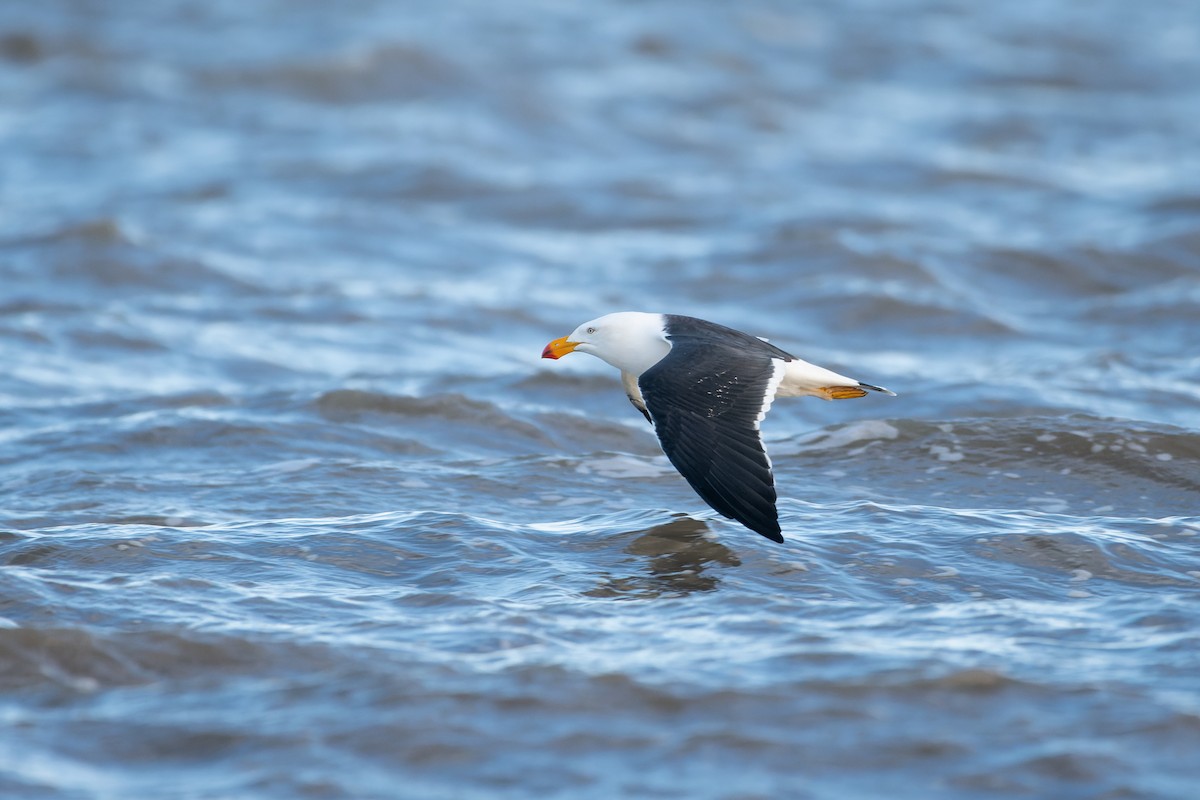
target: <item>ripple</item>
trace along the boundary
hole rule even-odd
[[[4,154],[0,323],[0,575],[1,795],[158,797],[163,779],[206,797],[427,797],[871,797],[998,796],[1191,797],[1197,784],[1200,540],[1195,337],[1198,19],[1191,0],[1038,5],[906,0],[890,9],[906,24],[880,26],[878,3],[639,4],[358,4],[354,13],[310,0],[268,4],[167,0],[154,4],[0,4]],[[675,472],[608,368],[593,359],[539,362],[542,344],[598,313],[633,308],[691,313],[762,334],[809,359],[897,389],[894,401],[777,404],[765,429],[778,478],[786,542],[778,546],[711,512]]]

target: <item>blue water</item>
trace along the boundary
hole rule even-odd
[[[960,0],[698,3],[363,3],[49,0],[0,4],[0,797],[64,800],[107,798],[871,798],[1193,798],[1200,774],[1200,58],[1200,20],[1191,1],[979,4]],[[802,357],[898,392],[846,402],[778,401],[762,426],[777,474],[785,543],[778,546],[711,512],[674,471],[609,367],[584,355],[542,362],[541,348],[585,320],[617,309],[685,313],[751,331]]]

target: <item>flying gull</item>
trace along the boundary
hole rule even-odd
[[[619,369],[628,400],[651,422],[666,456],[702,499],[719,513],[776,542],[782,542],[771,463],[762,443],[760,425],[776,397],[812,396],[833,400],[863,397],[869,390],[895,396],[892,391],[856,380],[799,359],[763,339],[712,322],[681,315],[621,311],[586,322],[569,335],[548,343],[541,356],[554,360],[575,351],[591,354]]]

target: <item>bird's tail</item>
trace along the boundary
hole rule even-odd
[[[852,399],[864,396],[869,392],[877,392],[893,396],[896,394],[885,388],[865,383],[798,359],[786,363],[784,377],[777,391],[777,396],[813,396],[828,400]]]

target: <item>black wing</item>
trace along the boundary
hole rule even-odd
[[[783,542],[778,516],[773,475],[757,424],[778,363],[788,355],[752,337],[733,339],[703,335],[707,331],[670,335],[672,351],[639,377],[639,386],[664,452],[693,489],[715,510],[775,542]]]

